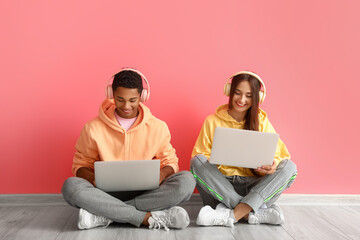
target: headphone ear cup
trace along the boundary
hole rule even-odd
[[[108,85],[106,88],[106,97],[110,99],[113,99],[113,92],[112,85]]]
[[[142,102],[146,102],[148,100],[149,96],[147,89],[144,88],[142,91],[140,98],[141,103]]]
[[[259,91],[259,102],[262,103],[263,103],[265,96],[263,91]]]
[[[226,85],[224,87],[224,95],[229,96],[230,96],[231,84],[232,83],[226,83]]]

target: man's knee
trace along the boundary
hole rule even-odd
[[[192,194],[195,188],[196,182],[192,174],[188,171],[182,171],[178,173],[179,175],[180,182],[179,186],[179,190],[181,193],[182,194],[187,195]]]
[[[65,200],[69,203],[70,203],[73,195],[78,191],[83,188],[89,187],[93,187],[93,185],[86,180],[78,177],[71,177],[67,179],[66,179],[62,187],[62,189],[61,191]]]
[[[189,200],[195,188],[196,183],[194,178],[192,174],[188,171],[183,171],[176,173],[174,177],[177,179],[172,179],[176,181],[176,184],[173,184],[174,189],[173,193],[178,197],[173,196],[174,198],[174,205],[179,204],[177,203]]]

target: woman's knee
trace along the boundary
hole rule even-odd
[[[295,174],[297,172],[297,168],[296,164],[293,161],[286,159],[282,161],[281,161],[278,167],[280,169],[283,171],[287,172],[291,174]]]
[[[297,173],[297,167],[295,163],[293,161],[289,160],[287,161],[287,165],[286,167],[288,171],[294,174]]]
[[[199,155],[195,155],[190,161],[190,169],[193,170],[195,169],[196,172],[196,169],[201,168],[204,163],[208,161],[206,157],[207,156],[205,156],[201,154],[197,154]]]
[[[291,186],[295,180],[297,175],[297,169],[296,165],[293,161],[289,160],[284,160],[279,164],[280,170],[280,175],[282,175],[286,180],[287,178],[287,185],[285,189]]]

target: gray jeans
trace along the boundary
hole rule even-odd
[[[195,181],[191,173],[187,171],[181,171],[170,176],[162,183],[158,189],[146,191],[126,192],[105,192],[95,187],[86,180],[78,177],[71,177],[66,180],[62,188],[62,193],[65,200],[72,206],[85,209],[90,212],[96,215],[105,217],[116,222],[123,223],[129,223],[138,227],[140,226],[145,216],[146,212],[166,209],[172,207],[190,199],[195,187]]]
[[[218,169],[216,165],[210,164],[204,155],[196,155],[191,160],[191,171],[197,182],[196,186],[202,198],[205,205],[209,205],[214,208],[217,204],[221,202],[228,207],[233,209],[240,203],[246,203],[256,212],[264,203],[268,206],[270,206],[278,199],[280,195],[285,189],[289,188],[294,181],[297,175],[296,165],[290,160],[284,160],[279,163],[274,174],[258,177],[224,176]]]

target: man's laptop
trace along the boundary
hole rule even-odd
[[[225,165],[232,166],[250,168],[256,168],[265,165],[272,165],[279,137],[278,133],[273,133],[254,131],[220,127],[216,127],[214,135],[210,159],[209,162],[213,164]]]
[[[159,187],[160,170],[160,160],[129,160],[127,161],[96,161],[94,165],[95,169],[95,177],[96,187],[102,190],[107,192],[122,191],[129,191],[148,190],[155,189]]]

